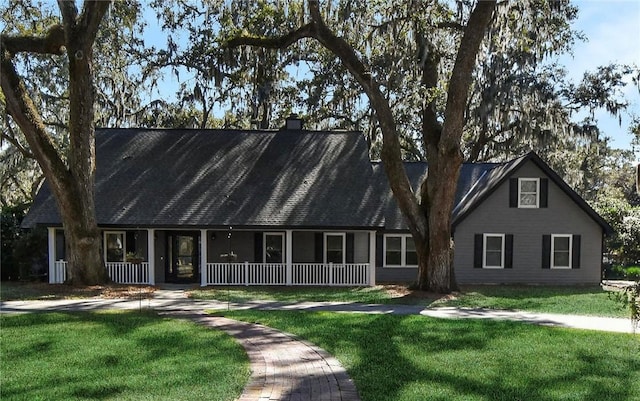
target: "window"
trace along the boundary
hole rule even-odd
[[[553,234],[551,237],[551,268],[566,268],[568,269],[572,267],[572,235],[562,234]]]
[[[539,208],[539,178],[518,178],[518,208]]]
[[[330,263],[345,264],[345,237],[346,237],[345,233],[338,233],[336,234],[325,234],[324,238],[325,244],[325,263]]]
[[[407,234],[387,234],[384,238],[384,267],[414,267],[418,265],[417,254],[415,244],[411,235]]]
[[[480,269],[484,268],[489,269],[512,269],[514,265],[514,234],[490,233],[478,233],[474,235],[474,246],[473,267]]]
[[[484,245],[483,254],[483,268],[504,268],[504,253],[505,249],[504,234],[484,234],[483,241]]]
[[[284,259],[283,257],[284,245],[284,233],[265,233],[264,244],[264,261],[267,263],[283,263]]]
[[[126,239],[125,232],[105,232],[104,237],[104,242],[105,262],[125,262],[125,252],[126,248],[125,239]]]

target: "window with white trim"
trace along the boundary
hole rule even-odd
[[[551,268],[562,269],[570,269],[572,266],[572,245],[573,235],[569,234],[551,234]]]
[[[126,235],[124,231],[108,231],[104,233],[104,257],[106,262],[125,262],[126,251]]]
[[[416,248],[412,236],[409,234],[385,234],[384,239],[384,267],[416,267],[418,264]]]
[[[518,178],[518,208],[538,208],[540,204],[540,182],[539,178]]]
[[[505,252],[505,234],[483,234],[483,245],[484,243],[483,252],[483,268],[504,268]]]
[[[346,250],[346,233],[325,233],[324,238],[325,259],[324,262],[327,263],[345,264]]]
[[[284,252],[284,243],[285,237],[284,233],[264,233],[264,239],[263,260],[267,263],[284,263],[284,258],[283,256]]]

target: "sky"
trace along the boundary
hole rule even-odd
[[[572,26],[586,35],[587,41],[575,43],[573,55],[565,55],[559,58],[559,62],[567,68],[568,78],[577,83],[586,71],[595,71],[598,66],[606,65],[612,62],[624,64],[634,64],[640,67],[640,0],[573,0],[579,9],[578,18]],[[632,83],[630,77],[624,93],[630,102],[629,109],[622,116],[622,125],[617,117],[610,116],[605,110],[598,110],[595,115],[602,133],[606,136],[611,138],[611,147],[616,148],[631,149],[632,136],[629,132],[629,127],[631,120],[628,113],[640,115],[640,89]],[[157,39],[163,36],[158,26],[146,33],[153,35]],[[158,22],[154,17],[148,16],[149,29]],[[636,149],[636,157],[640,162],[640,149]],[[576,115],[576,121],[580,121],[585,115]]]
[[[579,8],[578,20],[572,25],[587,36],[587,42],[577,42],[574,47],[573,56],[564,56],[559,59],[560,63],[565,65],[569,73],[569,78],[578,81],[586,71],[593,71],[599,66],[613,62],[625,64],[634,64],[640,67],[640,0],[579,0],[574,2]],[[618,118],[609,116],[605,111],[597,111],[596,116],[601,132],[612,139],[611,145],[615,148],[630,149],[632,137],[629,131],[630,118],[626,115],[622,115],[622,125],[619,124]],[[628,112],[640,115],[640,89],[629,80],[625,90],[625,94],[631,103]],[[640,162],[640,148],[636,153],[636,157]]]

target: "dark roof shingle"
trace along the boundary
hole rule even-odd
[[[96,178],[96,210],[98,225],[153,226],[254,226],[375,227],[383,225],[373,201],[376,195],[372,182],[373,174],[365,143],[358,132],[256,131],[127,129],[103,129],[96,132],[97,173]],[[40,191],[25,221],[24,226],[38,224],[60,224],[60,219],[52,196],[45,184]]]

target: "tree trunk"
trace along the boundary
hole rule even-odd
[[[93,84],[93,62],[92,47],[99,24],[109,6],[109,2],[85,1],[83,12],[79,15],[74,2],[59,1],[63,24],[53,26],[45,37],[28,37],[1,37],[2,87],[8,112],[20,127],[52,190],[61,215],[69,252],[67,256],[70,282],[78,285],[103,284],[109,279],[102,259],[101,238],[95,216],[95,132],[93,123],[95,91]],[[70,141],[66,166],[53,144],[40,115],[15,69],[12,58],[16,52],[31,52],[60,55],[65,48],[69,62],[69,133]]]

